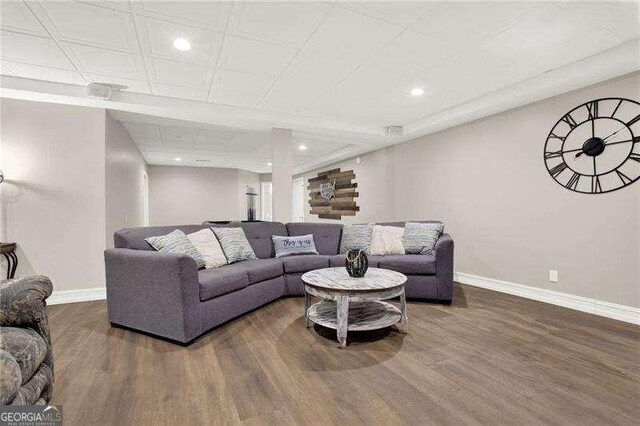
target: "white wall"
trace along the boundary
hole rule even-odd
[[[158,166],[149,166],[149,199],[150,225],[198,224],[206,220],[246,220],[245,197],[245,184],[251,184],[259,190],[259,174],[235,169],[194,167]]]
[[[574,107],[590,100],[605,97],[623,97],[640,101],[640,76],[635,74],[456,127],[362,156],[362,163],[357,165],[354,159],[328,166],[324,170],[340,167],[355,170],[361,213],[342,222],[352,222],[419,219],[441,219],[455,240],[455,269],[460,272],[532,286],[640,308],[640,182],[612,193],[593,195],[575,193],[561,187],[549,176],[543,162],[543,149],[548,132],[559,118]],[[559,283],[548,282],[549,269],[559,270]]]
[[[8,241],[17,241],[19,261],[17,276],[44,274],[50,277],[54,285],[54,291],[104,286],[105,208],[105,110],[99,109],[15,100],[0,98],[1,114],[2,162],[0,166],[7,178],[2,185],[1,205],[3,233]]]
[[[105,128],[105,170],[106,176],[105,180],[106,212],[106,243],[108,248],[113,247],[113,233],[122,228],[144,226],[145,175],[147,171],[147,165],[135,144],[131,139],[121,123],[116,121],[107,112]]]

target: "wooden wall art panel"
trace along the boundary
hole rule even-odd
[[[355,200],[358,196],[354,170],[342,171],[338,168],[318,173],[318,177],[308,179],[309,203],[311,207],[310,213],[317,215],[322,219],[340,219],[344,216],[355,216],[359,209]]]

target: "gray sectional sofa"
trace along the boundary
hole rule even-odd
[[[178,228],[188,234],[210,226],[206,222],[202,225],[189,225],[121,229],[114,236],[115,249],[105,250],[108,313],[111,324],[148,333],[181,343],[187,343],[215,327],[256,308],[284,296],[300,296],[304,294],[302,274],[314,269],[345,265],[344,255],[339,254],[342,224],[258,222],[216,226],[241,226],[258,258],[223,266],[219,268],[198,270],[195,261],[187,255],[167,254],[154,251],[144,238],[166,234]],[[437,242],[435,255],[403,255],[369,256],[369,266],[396,270],[407,275],[406,296],[412,298],[450,302],[452,298],[453,260],[453,241],[448,234],[443,234]],[[319,255],[301,255],[275,259],[271,235],[293,236],[313,234]],[[404,221],[382,224],[403,227]]]

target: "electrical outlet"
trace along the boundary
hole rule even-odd
[[[558,271],[554,270],[549,270],[549,281],[552,282],[557,283],[559,278],[558,277]]]

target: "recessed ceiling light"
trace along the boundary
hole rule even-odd
[[[177,158],[174,158],[174,161],[179,162],[183,160],[179,157],[175,157]]]
[[[272,166],[272,164],[273,163],[269,162],[268,161],[267,166]]]
[[[412,96],[422,96],[424,93],[424,89],[420,87],[415,87],[417,88],[413,88],[410,93],[411,93]]]
[[[185,39],[181,38],[177,38],[179,39],[174,40],[173,45],[175,49],[182,51],[187,51],[191,49],[191,45],[189,41]]]
[[[301,145],[298,146],[299,150],[303,151],[307,149],[307,147],[306,146],[301,144]]]

